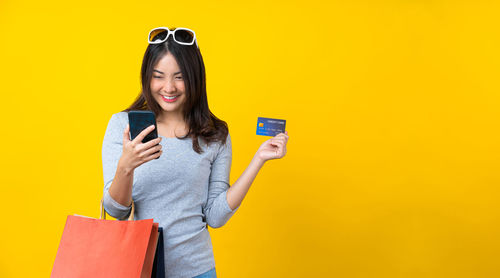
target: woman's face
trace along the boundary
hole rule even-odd
[[[185,86],[183,76],[175,58],[171,53],[168,53],[162,57],[154,68],[150,86],[153,97],[161,107],[164,112],[182,113],[183,107],[186,100]]]

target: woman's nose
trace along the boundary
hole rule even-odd
[[[162,90],[168,93],[177,91],[176,90],[176,89],[175,85],[173,81],[166,81],[162,89],[164,89]]]

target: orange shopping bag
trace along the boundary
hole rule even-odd
[[[132,278],[145,277],[150,278],[158,239],[158,223],[153,223],[153,219],[133,221],[135,206],[132,202],[132,210],[128,221],[121,221],[105,220],[105,213],[102,199],[101,202],[101,219],[72,215],[68,215],[51,274],[51,278],[64,277],[91,277],[95,278],[104,277],[128,277]]]

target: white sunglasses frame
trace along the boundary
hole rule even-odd
[[[148,43],[151,44],[159,44],[165,42],[172,33],[173,40],[177,43],[183,45],[192,45],[195,43],[198,49],[199,49],[199,47],[197,41],[195,32],[193,30],[186,28],[177,28],[173,31],[171,30],[167,27],[158,27],[151,30],[148,35]],[[193,42],[191,43],[180,42],[175,39],[174,33],[179,30],[183,30],[191,32],[193,35]],[[152,32],[156,31],[157,30],[164,30],[168,32],[166,37],[163,40],[159,41],[151,41],[150,38]]]

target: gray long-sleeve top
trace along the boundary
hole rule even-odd
[[[210,235],[207,229],[207,224],[214,229],[225,224],[238,208],[231,210],[227,202],[226,194],[229,187],[229,178],[232,156],[232,147],[229,133],[225,145],[218,142],[207,144],[200,138],[199,142],[204,152],[198,155],[192,148],[192,140],[162,137],[161,143],[163,152],[160,158],[144,163],[135,169],[133,180],[132,198],[135,204],[134,220],[153,219],[163,228],[164,238],[165,265],[167,277],[192,277],[205,272],[215,267],[215,263]],[[123,143],[123,132],[128,122],[128,116],[126,112],[120,112],[112,115],[107,127],[102,146],[102,153],[104,184],[104,207],[108,214],[120,220],[125,220],[129,215],[132,208],[121,205],[111,198],[108,191],[116,173],[117,165],[122,153]]]

